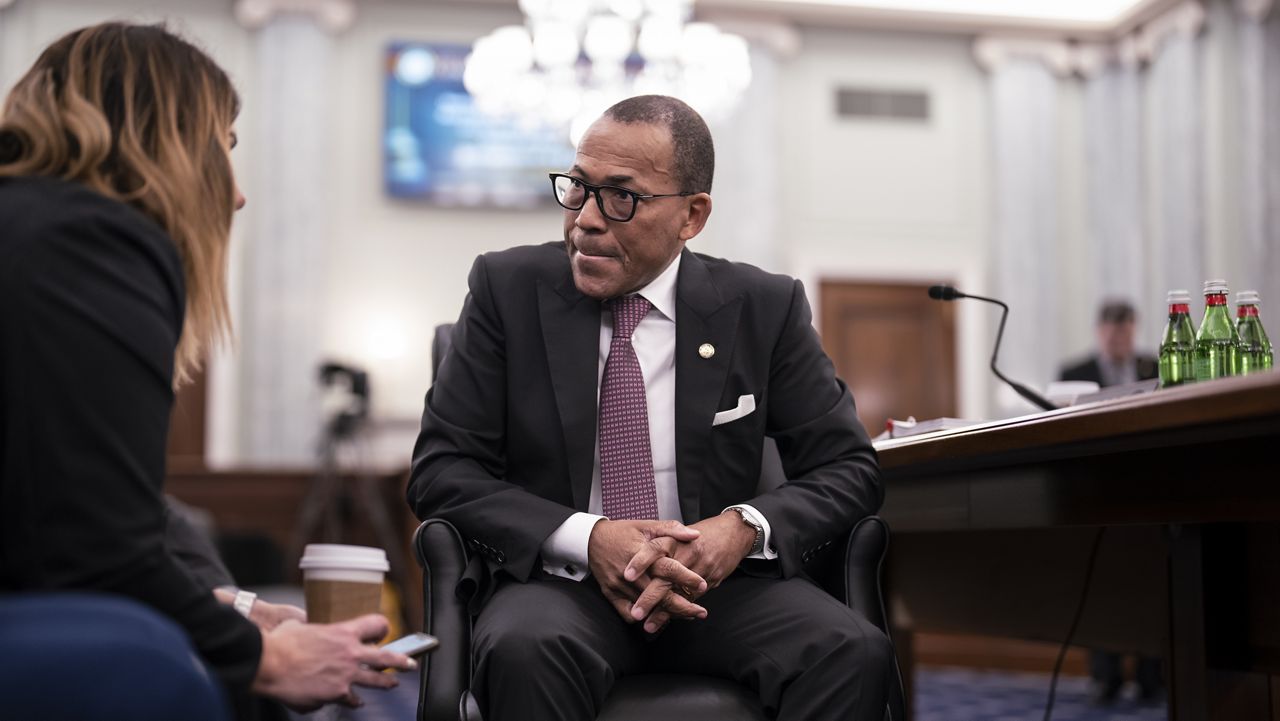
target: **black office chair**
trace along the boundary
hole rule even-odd
[[[457,715],[459,721],[482,721],[479,709],[469,690],[473,668],[472,649],[472,617],[454,591],[467,565],[469,551],[458,531],[446,520],[428,519],[414,532],[413,549],[423,572],[424,630],[440,639],[440,648],[422,658],[418,721],[447,719]],[[615,685],[598,717],[602,721],[650,721],[663,718],[708,721],[764,721],[766,717],[755,692],[735,682],[703,675],[644,674],[621,678]],[[824,588],[889,635],[881,585],[881,569],[889,541],[889,527],[878,515],[861,519],[841,544],[829,543],[806,560],[805,571]],[[785,478],[779,456],[772,440],[766,440],[759,489],[766,490],[781,484]],[[903,686],[895,661],[895,671],[884,718],[889,721],[906,719]],[[433,348],[433,365],[436,369],[447,351],[449,340],[448,326],[437,327]]]

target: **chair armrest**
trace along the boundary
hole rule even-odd
[[[421,659],[421,681],[417,719],[450,719],[456,717],[462,693],[469,687],[472,669],[471,650],[471,619],[466,606],[456,595],[455,590],[467,566],[468,554],[460,534],[449,522],[439,519],[428,519],[419,526],[413,537],[414,554],[423,570],[424,631],[437,637],[441,645]]]
[[[885,607],[882,579],[882,567],[887,554],[890,536],[888,524],[878,516],[868,516],[860,521],[850,532],[845,553],[845,600],[849,606],[860,613],[885,633],[892,646],[892,636]],[[893,673],[886,712],[886,718],[896,721],[906,718],[904,686],[895,653]]]
[[[881,573],[882,565],[888,549],[889,531],[886,523],[878,516],[868,516],[857,523],[850,533],[845,547],[844,562],[844,599],[848,606],[859,612],[872,623],[883,631],[888,632],[887,617],[884,606]]]

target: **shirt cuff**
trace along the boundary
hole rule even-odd
[[[738,503],[724,509],[722,513],[730,508],[741,509],[744,514],[763,528],[763,546],[760,552],[748,556],[746,558],[771,560],[779,557],[771,542],[771,527],[766,517],[754,507],[748,504]]]
[[[605,516],[577,512],[564,521],[543,543],[540,550],[544,572],[564,578],[579,581],[586,577],[589,571],[588,558],[588,550],[590,535],[597,521],[605,520]]]

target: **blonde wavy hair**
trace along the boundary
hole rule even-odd
[[[226,287],[229,232],[237,198],[229,155],[231,127],[239,110],[239,98],[227,75],[203,52],[160,25],[106,23],[73,31],[48,47],[9,95],[0,116],[0,176],[49,176],[84,184],[95,191],[135,207],[169,232],[182,260],[187,294],[184,329],[175,354],[175,387],[191,379],[210,344],[229,338],[231,329]]]

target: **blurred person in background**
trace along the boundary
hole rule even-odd
[[[25,614],[45,612],[53,629],[63,600],[85,591],[131,598],[159,622],[180,627],[241,718],[258,713],[257,695],[307,710],[335,701],[358,705],[353,685],[390,688],[397,680],[373,668],[412,668],[412,660],[370,645],[387,632],[387,621],[376,614],[333,625],[300,624],[296,608],[256,626],[198,582],[165,543],[166,515],[162,494],[167,430],[175,387],[191,378],[211,344],[229,335],[226,271],[231,215],[245,203],[234,182],[230,160],[239,99],[226,74],[203,52],[160,27],[110,23],[74,31],[48,47],[8,96],[0,120],[0,349],[0,589],[0,619],[13,604]],[[15,649],[12,635],[3,637],[11,664],[50,663],[46,692],[7,687],[5,712],[24,717],[72,717],[78,714],[58,705],[87,695],[82,687],[68,695],[56,649],[35,643]],[[130,694],[142,703],[162,690],[163,681],[143,678]],[[134,633],[107,647],[123,655],[146,640]],[[209,718],[196,708],[174,717]],[[86,718],[104,718],[105,709],[93,708]],[[40,618],[22,615],[24,625]]]
[[[1097,352],[1081,362],[1063,368],[1060,375],[1060,381],[1093,381],[1104,387],[1152,379],[1158,377],[1158,363],[1156,358],[1145,355],[1137,355],[1135,351],[1135,310],[1128,301],[1112,299],[1103,303],[1099,311],[1096,328]]]

